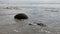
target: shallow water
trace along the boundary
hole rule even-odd
[[[60,21],[59,20],[60,20],[60,16],[59,15],[60,15],[60,10],[56,8],[53,9],[52,8],[48,8],[48,7],[45,8],[45,7],[41,8],[40,7],[21,7],[21,8],[15,9],[17,6],[15,6],[15,8],[14,7],[7,9],[6,6],[5,7],[0,8],[0,32],[1,34],[60,34],[59,32],[60,32],[60,23],[59,23]],[[24,13],[28,15],[29,19],[26,20],[16,20],[16,19],[14,19],[14,17],[16,14],[18,14],[18,13]],[[35,24],[35,23],[42,23],[48,25],[46,27],[42,27]],[[29,25],[29,23],[32,23],[33,25]],[[47,8],[47,9],[46,8]]]

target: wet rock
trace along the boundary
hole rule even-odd
[[[33,25],[31,23],[28,25]]]
[[[22,20],[20,19],[28,19],[28,16],[27,15],[23,13],[20,13],[16,15],[13,17],[16,19]]]
[[[42,23],[37,23],[38,27],[39,26],[45,27],[46,25]]]

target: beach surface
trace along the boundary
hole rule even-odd
[[[0,4],[0,34],[60,34],[60,5],[58,4],[47,4],[33,5],[11,5],[7,4],[9,5],[5,4]],[[14,16],[19,13],[25,13],[29,18],[26,20],[18,20],[14,19]],[[35,24],[36,23],[42,23],[46,25],[46,27],[42,27]],[[34,25],[29,25],[31,23]],[[8,8],[7,9],[7,7],[8,7]]]

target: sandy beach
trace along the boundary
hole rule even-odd
[[[51,5],[52,4],[48,4],[34,5],[11,5],[7,4],[9,5],[5,4],[0,4],[0,34],[60,34],[60,5],[56,4],[58,5],[54,4],[53,4]],[[29,18],[26,20],[18,20],[14,19],[14,16],[19,13],[25,13]],[[42,23],[48,25],[46,27],[42,27],[35,24],[33,23]],[[32,25],[27,25],[30,23],[34,24]],[[8,8],[7,9],[7,7],[8,7]]]

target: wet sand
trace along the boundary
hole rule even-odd
[[[60,8],[58,7],[52,7],[44,6],[46,7],[42,6],[15,6],[7,5],[9,6],[5,5],[0,5],[1,6],[0,9],[0,33],[3,34],[60,34],[60,9],[59,11]],[[25,13],[29,18],[26,20],[18,20],[14,19],[14,16],[19,13]],[[35,24],[33,23],[42,23],[48,25],[46,27],[42,27]],[[34,25],[29,25],[29,23],[32,23]],[[8,7],[8,8],[7,9],[7,7]]]

